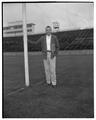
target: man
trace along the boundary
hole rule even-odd
[[[50,26],[48,26],[45,28],[46,34],[47,35],[42,36],[40,39],[34,42],[33,41],[29,41],[30,43],[34,43],[36,44],[40,42],[41,42],[42,51],[43,57],[44,66],[45,70],[46,80],[47,84],[50,85],[52,84],[53,87],[55,87],[57,83],[56,78],[56,57],[58,53],[59,49],[59,44],[56,36],[54,35],[52,35],[52,30]]]

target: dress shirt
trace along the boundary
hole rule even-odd
[[[46,38],[47,50],[51,50],[51,35],[46,35]]]

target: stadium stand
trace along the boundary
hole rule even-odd
[[[93,28],[89,29],[78,30],[66,31],[61,31],[54,33],[52,34],[54,34],[58,37],[60,46],[60,50],[80,50],[93,49]],[[16,52],[19,51],[17,52],[21,51],[19,52],[23,51],[23,38],[22,36],[19,36],[15,37],[3,37],[3,51],[6,52]],[[40,44],[36,45],[35,45],[28,43],[28,51],[41,51],[41,47]],[[34,41],[38,40],[43,34],[38,34],[36,35],[28,35],[28,39],[30,39]]]

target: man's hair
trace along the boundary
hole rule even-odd
[[[46,26],[46,28],[51,28],[51,26]]]

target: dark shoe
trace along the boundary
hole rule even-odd
[[[48,87],[51,86],[51,82],[50,84],[46,83],[46,84]]]
[[[49,86],[52,84],[47,84]]]
[[[58,87],[56,85],[52,85],[53,89],[54,88]]]

